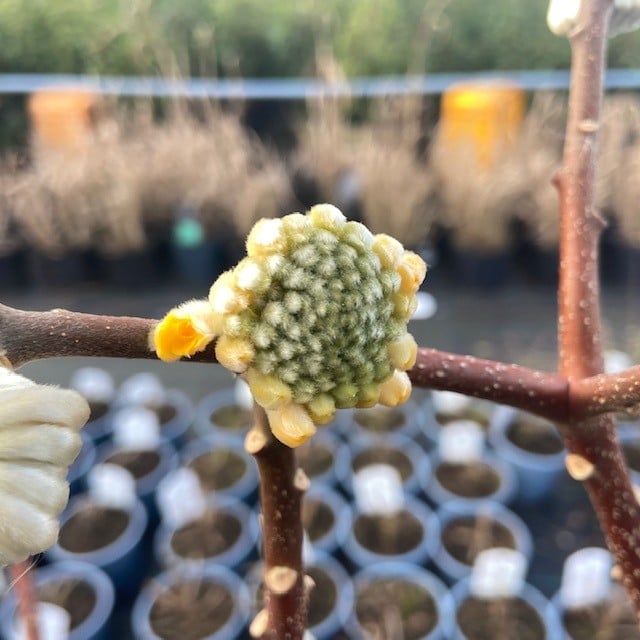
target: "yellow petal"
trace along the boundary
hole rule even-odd
[[[404,254],[404,249],[401,243],[392,237],[385,234],[378,234],[373,238],[372,248],[373,252],[378,256],[383,267],[396,269],[400,263]]]
[[[422,259],[416,254],[405,250],[402,260],[397,268],[398,273],[401,277],[400,292],[409,295],[415,294],[418,290],[426,274],[426,265]]]
[[[315,424],[322,425],[327,424],[332,421],[335,415],[336,408],[334,399],[329,394],[321,394],[309,402],[306,406]]]
[[[410,369],[415,363],[417,355],[417,345],[415,340],[411,334],[407,333],[388,345],[388,354],[392,364],[397,369],[404,371]]]
[[[253,345],[250,341],[244,338],[232,337],[224,335],[217,340],[215,351],[218,362],[230,370],[235,373],[244,373],[253,359],[255,353]]]
[[[247,380],[254,398],[256,402],[266,409],[272,410],[280,408],[290,402],[292,395],[290,387],[286,384],[273,376],[263,374],[256,369],[250,368],[247,372]]]
[[[204,349],[215,337],[212,333],[204,334],[196,328],[191,318],[183,316],[177,308],[169,312],[155,327],[152,336],[153,347],[160,359],[169,362],[178,360],[182,357],[188,357]]]
[[[381,385],[381,392],[379,402],[384,405],[392,407],[403,403],[407,401],[411,393],[412,388],[410,379],[406,373],[395,370],[392,377]]]
[[[267,412],[271,429],[274,435],[279,441],[288,446],[293,448],[300,445],[316,432],[316,427],[310,415],[303,406],[293,403],[289,403],[280,409]]]
[[[308,213],[309,218],[315,227],[325,229],[334,233],[339,232],[346,222],[346,218],[338,208],[329,204],[320,204],[312,207]]]

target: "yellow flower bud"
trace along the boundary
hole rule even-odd
[[[385,234],[379,234],[373,237],[372,250],[378,257],[383,267],[396,269],[400,263],[404,254],[404,249],[401,243],[392,237]]]
[[[292,448],[296,447],[300,445],[316,432],[316,427],[310,415],[303,406],[294,403],[290,403],[277,410],[268,410],[267,413],[271,430],[275,437],[284,444]]]
[[[357,408],[368,408],[376,405],[379,401],[381,389],[379,384],[372,383],[364,386],[360,390],[358,396],[358,401],[356,405]]]
[[[309,412],[315,424],[323,425],[332,421],[334,417],[336,409],[334,400],[329,394],[320,394],[312,400],[306,405]]]
[[[408,295],[401,293],[396,293],[392,295],[392,300],[394,304],[394,314],[398,317],[405,319],[409,318],[411,314],[409,312],[411,305],[411,299],[416,297],[413,295]]]
[[[324,229],[336,233],[343,227],[346,222],[346,218],[339,209],[332,205],[328,204],[320,204],[311,208],[308,214],[311,221],[315,227]]]
[[[286,246],[286,240],[281,219],[267,219],[265,218],[258,221],[249,233],[246,244],[248,256],[252,257],[281,252]]]
[[[392,407],[403,403],[407,401],[411,393],[412,387],[410,379],[406,373],[395,370],[391,378],[382,384],[379,402],[383,405]]]
[[[249,304],[249,299],[246,293],[242,292],[237,286],[235,280],[235,274],[231,271],[227,271],[221,275],[212,286],[209,293],[209,301],[214,311],[219,314],[226,314],[231,313],[236,314],[247,308]]]
[[[227,335],[223,335],[217,340],[215,351],[218,362],[233,372],[238,373],[245,373],[255,354],[253,344],[245,338],[231,337]]]
[[[415,363],[417,355],[417,345],[415,340],[411,334],[405,333],[404,335],[388,345],[388,354],[391,362],[395,368],[404,371],[410,369]]]
[[[290,387],[286,384],[273,376],[263,374],[255,368],[249,368],[247,372],[247,380],[254,398],[256,402],[266,409],[272,410],[280,408],[290,402],[292,396]]]
[[[426,274],[426,265],[422,259],[416,254],[405,250],[402,260],[398,266],[397,270],[401,278],[400,292],[408,295],[415,294],[418,290]]]
[[[237,266],[234,270],[235,280],[236,286],[242,290],[252,292],[261,293],[267,289],[270,283],[270,279],[268,275],[255,260],[248,258],[244,258]]]
[[[176,361],[183,357],[188,357],[204,349],[215,338],[216,316],[206,302],[211,322],[205,319],[205,314],[197,315],[193,319],[189,314],[189,308],[196,308],[191,302],[170,311],[154,328],[151,338],[152,346],[161,360],[168,362]],[[202,308],[199,304],[196,311],[201,312]]]

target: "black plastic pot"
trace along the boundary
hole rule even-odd
[[[52,257],[33,250],[29,255],[29,261],[28,268],[30,276],[30,280],[35,287],[44,289],[74,286],[91,280],[93,275],[90,269],[89,255],[87,251],[70,251],[58,256]]]
[[[512,271],[510,255],[507,250],[484,253],[477,252],[470,250],[462,250],[458,249],[455,253],[454,268],[457,283],[463,286],[477,288],[484,291],[497,290],[506,284]]]
[[[385,562],[364,569],[354,576],[355,599],[354,614],[349,628],[353,638],[387,637],[380,634],[385,625],[385,618],[407,623],[412,615],[423,617],[430,614],[431,620],[424,621],[425,626],[430,625],[420,636],[413,632],[410,637],[420,640],[450,640],[454,624],[454,603],[451,595],[443,583],[432,574],[412,564],[403,562]],[[400,637],[405,637],[403,627]]]
[[[23,250],[16,250],[12,252],[4,255],[0,255],[0,289],[5,290],[12,290],[27,287],[29,279],[27,253]]]
[[[187,629],[191,637],[195,636],[191,626],[195,623],[205,624],[212,614],[216,614],[217,620],[211,624],[215,629],[200,628],[196,636],[206,640],[229,640],[247,637],[246,630],[250,608],[250,601],[248,589],[237,575],[225,567],[214,565],[206,565],[195,571],[192,566],[176,568],[161,574],[152,579],[139,595],[134,605],[131,618],[134,635],[137,640],[182,640]],[[174,633],[169,635],[153,628],[152,623],[155,607],[161,607],[173,590],[184,605],[184,611],[178,611],[173,607],[166,607],[174,611],[164,618],[172,626]]]
[[[97,519],[89,520],[88,515],[98,505],[85,494],[81,494],[70,501],[68,508],[61,516],[60,536],[56,544],[46,552],[45,556],[54,561],[78,561],[90,563],[103,569],[111,579],[119,592],[129,594],[135,591],[144,577],[145,567],[144,555],[141,543],[147,526],[148,517],[144,505],[137,500],[131,510],[115,509],[126,517],[117,516],[122,523],[122,529],[116,538],[101,546],[96,538],[103,529],[102,521]],[[65,530],[72,520],[83,523],[85,537],[82,542],[91,544],[82,550],[72,549],[65,545]]]
[[[108,576],[100,569],[88,563],[70,562],[55,563],[36,570],[34,574],[36,587],[41,594],[43,590],[55,590],[56,585],[61,585],[68,594],[67,601],[74,610],[70,611],[72,627],[67,640],[111,640],[113,637],[110,626],[115,600],[114,588]],[[0,626],[3,638],[16,638],[16,614],[17,604],[15,590],[10,590],[3,599],[0,611]],[[82,591],[73,592],[67,584],[77,584]],[[82,589],[82,585],[86,585],[86,589]]]
[[[176,274],[181,282],[189,286],[206,288],[214,282],[223,270],[224,258],[224,249],[219,242],[211,239],[196,246],[186,247],[173,245],[171,249],[172,259]]]
[[[154,543],[154,550],[157,563],[165,570],[180,565],[190,565],[197,567],[204,565],[220,565],[239,571],[248,561],[255,560],[259,529],[258,520],[245,504],[233,498],[218,498],[209,508],[203,517],[173,528],[162,523],[156,533]],[[196,539],[202,540],[204,536],[210,534],[216,539],[216,552],[203,557],[189,541]],[[228,546],[221,548],[219,542],[222,537],[236,533],[235,539],[228,541]]]
[[[101,269],[104,280],[109,284],[120,289],[138,291],[151,288],[158,283],[159,277],[157,267],[151,250],[147,248],[116,255],[101,255]]]
[[[200,438],[189,443],[180,454],[183,465],[193,469],[199,477],[203,491],[218,496],[234,497],[242,500],[249,505],[254,505],[257,496],[258,480],[255,462],[238,441],[230,439],[225,440],[213,438]],[[209,469],[213,469],[217,472],[213,474],[207,473]]]

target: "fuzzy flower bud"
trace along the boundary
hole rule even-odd
[[[412,387],[403,371],[414,365],[417,346],[406,330],[407,321],[416,305],[416,293],[427,270],[419,256],[405,250],[398,241],[384,234],[373,236],[360,222],[347,222],[341,211],[330,205],[316,205],[305,215],[295,213],[276,220],[260,220],[247,238],[248,257],[218,279],[211,288],[207,303],[216,320],[216,354],[219,362],[236,373],[244,373],[256,401],[267,410],[274,435],[288,446],[298,446],[315,431],[315,426],[331,421],[337,408],[368,407],[380,402],[393,405],[406,401]],[[186,349],[176,347],[177,339],[165,337],[166,323],[155,335],[156,349],[179,356]]]
[[[0,542],[0,565],[16,563],[45,550],[56,542],[59,528],[57,517],[67,505],[70,488],[66,479],[68,468],[79,453],[82,443],[78,431],[88,421],[89,409],[87,402],[75,391],[37,384],[12,371],[0,368],[0,495],[0,509],[3,519],[3,532]]]

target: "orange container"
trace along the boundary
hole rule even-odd
[[[516,142],[525,113],[525,95],[523,90],[516,85],[497,84],[462,84],[451,87],[443,94],[440,119],[440,143],[453,152],[471,153],[475,154],[477,165],[482,168],[489,169],[505,150]]]
[[[98,100],[95,94],[80,90],[43,90],[29,96],[28,109],[32,129],[38,142],[48,147],[58,149],[67,149],[77,147],[86,141],[91,124],[92,114]]]

